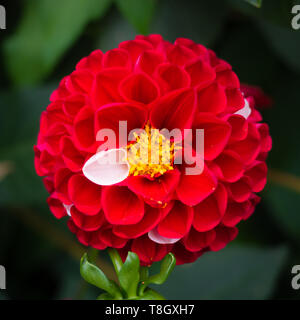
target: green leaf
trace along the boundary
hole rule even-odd
[[[157,284],[159,285],[164,283],[167,279],[173,270],[176,264],[176,260],[173,254],[172,253],[168,253],[164,258],[161,263],[160,269],[160,273],[155,275],[150,276],[146,282],[148,284],[150,283]]]
[[[135,27],[137,31],[143,34],[147,34],[149,31],[149,26],[151,22],[155,9],[156,4],[156,0],[116,0],[117,6],[126,19]]]
[[[81,260],[80,267],[80,271],[81,275],[85,281],[99,288],[108,292],[111,297],[118,298],[122,299],[122,295],[117,286],[113,281],[109,280],[103,272],[96,266],[88,262],[87,255],[85,252]]]
[[[261,249],[253,247],[241,246],[230,246],[218,252],[211,252],[207,253],[198,259],[195,263],[177,266],[168,281],[168,286],[164,286],[160,288],[160,292],[168,299],[198,299],[202,300],[207,299],[266,299],[270,297],[272,293],[280,271],[287,258],[287,249],[283,246],[272,249]]]
[[[126,260],[121,268],[118,276],[120,284],[123,290],[125,290],[128,296],[128,298],[132,298],[136,297],[137,293],[137,288],[139,281],[140,277],[139,273],[140,263],[138,256],[134,253],[133,252],[129,252],[127,257]]]
[[[262,5],[262,0],[243,0],[249,3],[257,8],[260,8]]]
[[[24,14],[17,30],[4,44],[4,51],[7,69],[11,79],[15,84],[20,85],[34,84],[46,77],[52,70],[56,64],[69,47],[73,44],[80,35],[87,24],[89,22],[104,15],[112,0],[66,0],[62,1],[58,0],[27,0],[25,3]]]

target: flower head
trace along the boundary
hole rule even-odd
[[[124,255],[129,251],[136,252],[143,264],[148,265],[163,258],[169,252],[174,253],[179,264],[193,261],[209,250],[218,251],[236,237],[238,232],[236,224],[250,217],[260,198],[255,194],[265,188],[267,168],[265,160],[272,144],[267,124],[261,123],[261,115],[255,108],[255,101],[249,93],[243,95],[238,78],[228,63],[218,58],[214,52],[188,39],[177,39],[174,44],[163,40],[160,35],[138,36],[133,40],[120,43],[119,47],[104,53],[97,49],[77,64],[76,70],[62,80],[50,98],[50,104],[41,116],[40,130],[35,151],[35,165],[37,173],[44,178],[44,183],[50,194],[48,201],[50,209],[56,218],[68,217],[68,226],[82,244],[100,249],[111,247],[117,248]],[[197,149],[197,131],[203,132],[202,149]]]

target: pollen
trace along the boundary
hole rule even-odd
[[[180,147],[176,147],[174,143],[165,137],[158,129],[153,129],[148,123],[140,133],[134,133],[135,141],[127,146],[127,160],[130,166],[129,175],[135,176],[142,175],[148,175],[152,178],[162,175],[168,171],[175,169],[173,165],[175,152]]]

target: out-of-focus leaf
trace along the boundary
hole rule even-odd
[[[106,22],[100,35],[98,40],[96,42],[96,46],[100,49],[105,52],[108,50],[118,47],[119,43],[123,41],[134,39],[137,33],[131,24],[123,17],[119,11],[114,11],[106,17]]]
[[[268,202],[268,204],[271,213],[275,219],[282,230],[289,236],[290,236],[300,243],[300,213],[299,215],[300,210],[299,193],[290,190],[286,188],[276,184],[269,184],[267,190],[264,194],[264,196]]]
[[[253,28],[247,24],[243,24],[237,28],[233,26],[224,36],[222,44],[218,50],[218,55],[230,63],[237,74],[241,82],[261,86],[263,90],[267,90],[267,93],[274,88],[274,81],[278,80],[280,75],[281,75],[278,63],[278,59],[272,55],[272,52],[261,34],[257,32],[253,32]]]
[[[242,246],[233,246],[224,249],[219,252],[211,252],[206,254],[200,258],[194,263],[176,267],[168,281],[168,286],[163,286],[160,290],[163,295],[168,299],[199,299],[203,300],[210,299],[266,299],[270,297],[274,288],[279,273],[287,257],[287,250],[284,246],[273,249],[264,249]]]
[[[31,205],[44,204],[47,197],[47,193],[43,185],[42,180],[36,173],[34,167],[34,158],[33,145],[35,144],[35,140],[24,140],[8,149],[1,150],[0,161],[9,161],[11,168],[10,172],[0,183],[0,204],[8,206]]]
[[[29,88],[18,90],[14,90],[0,91],[0,148],[11,147],[15,144],[21,141],[31,139],[35,139],[37,135],[39,127],[39,121],[42,111],[45,110],[49,102],[49,97],[55,86],[51,84],[52,85],[47,85],[33,88]]]
[[[212,1],[194,1],[188,2],[180,0],[165,0],[160,2],[159,0],[157,12],[155,15],[151,30],[153,32],[162,34],[167,40],[172,41],[179,37],[184,37],[189,38],[204,45],[211,46],[214,42],[220,33],[228,11],[228,9],[224,1],[210,0]]]
[[[66,0],[62,1],[58,0],[26,0],[25,5],[24,14],[18,29],[4,44],[4,51],[8,72],[13,82],[18,85],[24,85],[37,83],[50,73],[53,68],[63,54],[75,41],[81,33],[87,23],[104,15],[112,0]]]
[[[0,93],[0,162],[10,163],[10,173],[0,181],[0,201],[1,205],[15,206],[25,204],[40,204],[44,203],[47,195],[42,183],[42,179],[35,174],[34,165],[34,158],[33,145],[35,144],[39,126],[39,120],[41,113],[49,103],[49,96],[53,88],[52,86],[45,86],[32,89],[9,91]]]
[[[145,34],[149,32],[149,26],[151,22],[155,9],[156,4],[156,0],[142,0],[144,1],[138,0],[116,0],[116,3],[119,9],[126,18],[136,29],[139,33]]]
[[[300,45],[300,32],[291,28],[286,28],[266,22],[262,21],[260,24],[260,28],[263,34],[265,35],[266,39],[272,47],[274,51],[283,62],[293,70],[300,72],[300,61],[299,57]]]
[[[262,0],[245,0],[245,1],[258,8],[260,8],[262,4]]]
[[[264,20],[266,20],[276,24],[290,28],[291,20],[292,17],[291,12],[292,7],[294,4],[294,0],[263,0],[263,3],[259,11],[255,6],[250,5],[246,2],[258,2],[254,0],[239,1],[241,0],[227,0],[232,6],[234,8],[242,12],[247,15]]]

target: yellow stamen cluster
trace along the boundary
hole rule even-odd
[[[173,142],[169,141],[166,137],[161,134],[158,129],[152,129],[148,123],[142,131],[139,133],[133,133],[136,141],[128,146],[128,151],[127,160],[130,165],[130,170],[129,174],[134,176],[143,175],[148,175],[152,177],[152,178],[157,176],[162,175],[166,172],[174,169],[173,165],[174,155],[176,149]]]

